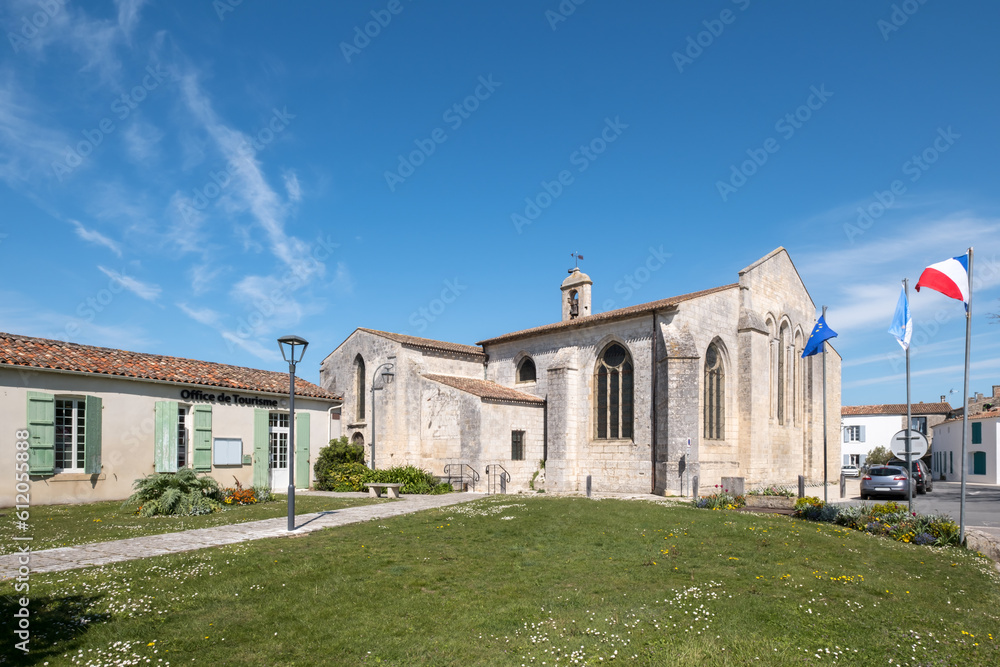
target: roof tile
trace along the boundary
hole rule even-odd
[[[841,412],[842,416],[877,415],[906,415],[906,404],[883,404],[881,405],[842,406]],[[939,403],[919,403],[911,404],[911,415],[946,414],[953,410],[948,402]]]
[[[486,399],[510,402],[538,404],[545,404],[545,399],[510,388],[491,381],[471,378],[430,374],[424,374],[423,377],[452,387],[460,390]]]
[[[211,362],[84,345],[55,340],[22,336],[0,332],[0,365],[57,370],[216,387],[237,390],[284,394],[288,392],[289,374]],[[297,396],[334,400],[342,398],[296,376],[295,392]]]

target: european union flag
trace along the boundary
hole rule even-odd
[[[837,333],[828,327],[825,321],[825,317],[821,315],[813,329],[802,353],[802,359],[817,354],[823,350],[823,344],[826,340],[837,337]]]

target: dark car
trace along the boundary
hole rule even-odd
[[[922,494],[933,491],[933,481],[932,476],[926,464],[922,459],[913,459],[914,470],[912,471],[911,478],[916,476],[916,494]],[[887,465],[906,467],[905,460],[894,458],[887,463]]]
[[[877,495],[890,495],[896,497],[907,498],[910,492],[910,479],[906,472],[905,466],[878,465],[872,466],[862,478],[860,484],[860,497],[865,500]]]

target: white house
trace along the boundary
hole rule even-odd
[[[998,463],[1000,452],[998,433],[1000,429],[1000,409],[969,415],[969,443],[967,447],[967,481],[973,483],[1000,484],[1000,467]],[[963,427],[963,421],[961,417],[948,420],[933,427],[935,445],[931,459],[931,469],[935,477],[951,481],[961,481],[961,439]]]
[[[843,406],[841,410],[842,418],[841,457],[843,465],[864,465],[869,452],[879,446],[889,449],[892,437],[898,432],[904,429],[906,418],[906,404],[883,404],[877,405]],[[933,426],[944,421],[953,408],[945,401],[945,396],[941,396],[941,401],[937,403],[911,403],[911,411],[912,428],[927,436],[930,445],[933,446]]]
[[[0,454],[0,459],[11,464],[15,472],[0,479],[0,507],[14,505],[15,494],[28,487],[32,504],[62,504],[124,499],[131,494],[134,480],[156,472],[175,472],[180,466],[211,474],[223,486],[269,486],[282,492],[287,486],[289,445],[288,374],[166,356],[74,344],[60,341],[0,333]],[[339,396],[296,377],[295,462],[295,487],[308,488],[319,449],[340,433]]]

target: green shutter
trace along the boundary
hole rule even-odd
[[[296,417],[295,425],[296,431],[295,470],[295,484],[297,488],[305,489],[309,488],[310,472],[310,413],[298,413]]]
[[[84,471],[88,474],[100,474],[102,467],[102,398],[86,395],[85,402],[85,466]]]
[[[973,453],[973,474],[980,475],[986,475],[987,473],[986,467],[987,461],[986,452],[982,451]]]
[[[177,451],[179,406],[177,402],[167,401],[157,401],[155,405],[154,440],[155,472],[177,472]]]
[[[253,486],[269,486],[269,411],[259,408],[254,410],[253,472]]]
[[[193,455],[193,469],[197,472],[211,472],[212,464],[212,407],[208,405],[195,405],[191,409],[193,425],[192,431]]]
[[[54,475],[55,435],[55,397],[51,394],[29,391],[27,395],[27,422],[29,433],[29,472],[33,475]]]
[[[982,422],[977,421],[972,423],[972,444],[982,444]]]

